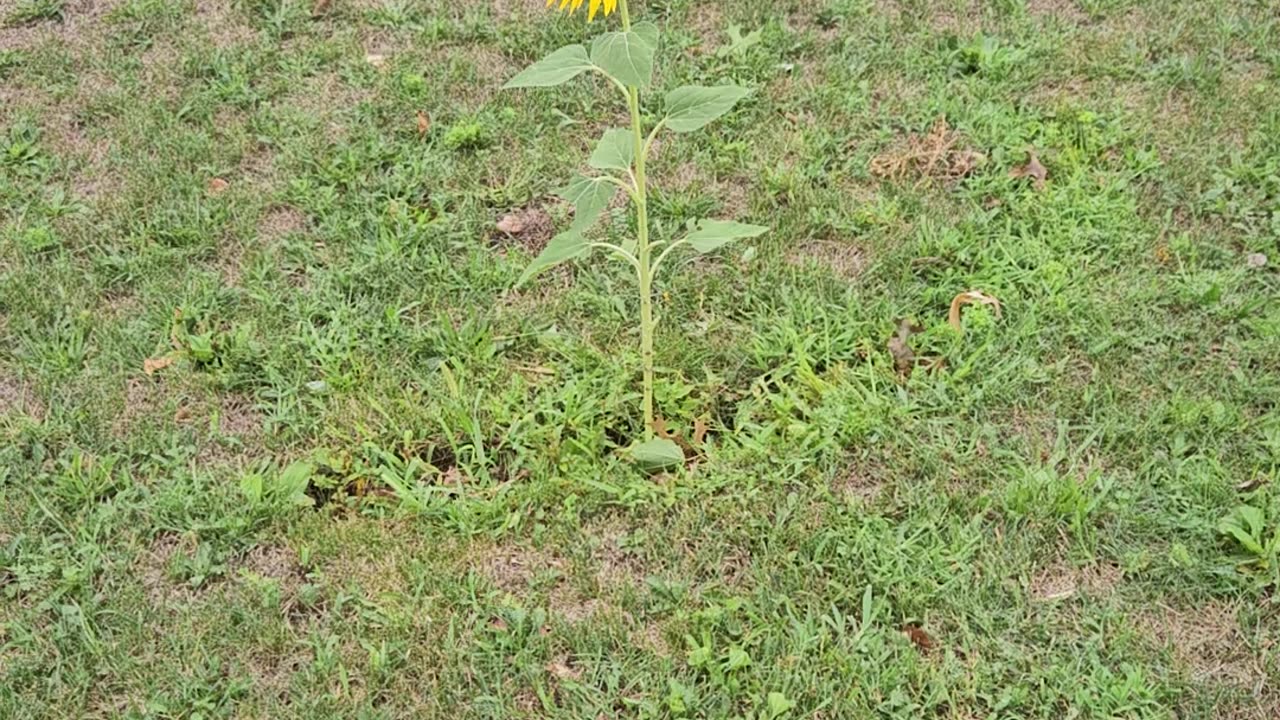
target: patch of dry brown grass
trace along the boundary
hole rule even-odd
[[[850,282],[855,281],[860,277],[868,262],[866,252],[858,246],[851,243],[834,240],[814,240],[803,243],[788,253],[786,259],[790,265],[802,269],[816,265],[830,271],[834,275]]]
[[[929,132],[907,135],[888,149],[872,158],[869,169],[872,175],[886,180],[901,181],[913,177],[919,185],[940,181],[956,181],[966,176],[986,163],[986,157],[966,144],[962,135],[951,129],[945,117],[939,117]]]
[[[1036,602],[1050,602],[1064,600],[1080,595],[1096,597],[1104,597],[1111,594],[1124,577],[1119,567],[1108,564],[1079,568],[1060,560],[1041,569],[1033,576],[1027,589],[1029,597]]]
[[[1055,18],[1071,24],[1079,24],[1088,20],[1088,16],[1075,0],[1027,0],[1027,10],[1031,15],[1043,18]]]
[[[1268,681],[1268,675],[1262,659],[1251,651],[1249,638],[1245,636],[1238,619],[1239,605],[1216,601],[1197,606],[1175,608],[1170,606],[1161,606],[1147,610],[1138,616],[1135,626],[1155,644],[1172,650],[1175,661],[1187,671],[1194,682],[1227,685],[1260,693]]]

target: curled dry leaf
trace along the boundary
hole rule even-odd
[[[977,303],[993,307],[997,318],[1001,318],[1001,303],[995,298],[976,290],[957,294],[951,303],[948,319],[949,324],[958,331],[963,332],[961,321],[961,307],[966,304]]]
[[[921,331],[921,327],[910,320],[903,318],[899,323],[897,330],[887,343],[887,347],[894,361],[896,370],[901,377],[908,377],[915,365],[915,355],[909,343],[909,338],[914,334]]]
[[[1237,491],[1242,492],[1249,492],[1257,489],[1267,483],[1267,477],[1262,474],[1256,474],[1251,478],[1235,485]]]
[[[1037,190],[1043,190],[1048,176],[1047,168],[1040,162],[1037,154],[1034,149],[1028,149],[1028,163],[1012,168],[1009,172],[1009,177],[1017,179],[1030,177],[1033,181],[1033,187]]]
[[[156,358],[146,358],[143,362],[143,371],[149,376],[160,370],[168,367],[172,365],[175,359],[173,355],[167,355]]]
[[[552,676],[559,680],[578,681],[582,678],[583,673],[581,669],[573,667],[568,659],[561,659],[553,660],[545,666],[546,671]]]
[[[526,226],[526,222],[522,214],[512,213],[504,216],[497,222],[496,226],[499,231],[511,235],[517,235],[524,231]]]
[[[228,181],[219,177],[214,177],[207,182],[207,191],[212,195],[218,195],[228,189],[229,185]]]
[[[1265,267],[1268,263],[1268,259],[1266,255],[1262,253],[1251,253],[1246,256],[1246,263],[1247,267],[1256,269]]]
[[[537,207],[529,207],[512,211],[499,219],[495,226],[497,230],[507,236],[516,240],[530,252],[539,252],[544,248],[554,233],[555,223],[547,212]]]
[[[430,129],[431,125],[430,116],[424,111],[419,110],[416,115],[417,131],[420,137],[426,135]]]

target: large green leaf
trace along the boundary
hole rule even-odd
[[[580,233],[571,229],[554,236],[544,249],[526,268],[517,282],[517,287],[523,284],[540,272],[556,265],[584,254],[589,248],[587,242]]]
[[[768,227],[730,221],[708,220],[700,220],[694,230],[690,232],[687,238],[688,243],[700,253],[708,253],[734,240],[759,236],[768,230]]]
[[[659,30],[657,25],[651,22],[645,21],[641,21],[633,25],[632,30],[644,42],[656,52],[659,42]]]
[[[572,178],[567,186],[556,192],[575,207],[575,214],[570,230],[579,233],[585,231],[595,223],[601,212],[613,199],[617,191],[617,187],[604,178],[588,178],[580,175]]]
[[[630,169],[635,157],[635,141],[633,132],[628,129],[607,129],[589,159],[589,164],[593,167],[600,169],[611,169],[623,171]]]
[[[1218,527],[1220,532],[1232,535],[1246,549],[1252,553],[1261,556],[1265,555],[1266,551],[1262,544],[1262,537],[1265,530],[1265,515],[1260,509],[1250,506],[1240,506],[1230,515],[1221,520]]]
[[[310,462],[300,461],[288,466],[277,480],[275,492],[280,497],[292,505],[310,506],[314,504],[313,499],[306,494],[315,470],[314,466]]]
[[[630,448],[630,453],[637,464],[646,471],[655,472],[672,468],[683,464],[685,459],[683,451],[674,441],[666,438],[654,438],[642,443],[634,445]]]
[[[671,91],[666,97],[666,126],[676,132],[690,132],[701,128],[729,111],[741,99],[750,94],[750,90],[736,86],[729,85],[712,87],[694,86],[682,86]]]
[[[575,44],[560,48],[516,75],[505,84],[503,88],[538,87],[546,87],[559,85],[594,67],[589,58],[585,46]]]
[[[590,56],[591,62],[625,85],[635,87],[647,87],[651,81],[654,61],[658,40],[658,28],[651,23],[638,23],[628,32],[606,32],[593,39]]]

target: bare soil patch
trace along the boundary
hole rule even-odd
[[[259,238],[268,242],[275,241],[306,230],[309,226],[308,218],[302,211],[287,205],[276,205],[271,207],[266,211],[258,222],[257,233]]]
[[[0,415],[8,415],[13,414],[24,415],[38,422],[44,421],[46,409],[31,387],[10,374],[0,371]]]
[[[848,500],[854,500],[869,504],[874,502],[883,494],[885,470],[877,461],[860,459],[849,463],[847,467],[835,475],[831,482],[831,489],[834,494]]]
[[[112,423],[111,430],[116,437],[126,437],[148,421],[158,421],[165,401],[165,392],[162,379],[145,377],[131,377],[125,383],[122,406]]]
[[[482,551],[474,559],[473,564],[502,591],[516,597],[525,597],[536,589],[545,589],[547,596],[547,608],[550,613],[571,624],[586,620],[606,610],[609,606],[603,599],[581,595],[566,579],[567,560],[554,554],[540,550],[515,546],[497,546]]]
[[[199,588],[193,587],[174,578],[172,574],[172,568],[176,558],[182,555],[192,555],[195,551],[196,542],[194,538],[167,532],[155,538],[148,550],[140,554],[135,562],[135,576],[139,578],[145,593],[152,606],[159,608],[190,602],[208,589],[208,585]]]

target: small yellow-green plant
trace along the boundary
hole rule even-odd
[[[704,219],[690,223],[684,236],[672,241],[650,238],[646,161],[656,136],[664,129],[681,134],[698,130],[732,109],[750,91],[736,86],[682,86],[667,92],[659,120],[646,132],[642,121],[640,93],[651,85],[660,30],[651,22],[631,23],[626,0],[589,0],[589,20],[601,9],[606,17],[616,10],[621,19],[621,30],[599,33],[589,45],[575,44],[558,49],[512,78],[505,87],[512,88],[557,86],[588,72],[600,73],[623,96],[630,116],[630,127],[605,130],[587,163],[602,174],[593,176],[575,175],[559,194],[575,207],[571,227],[554,237],[520,277],[521,284],[544,269],[599,249],[630,264],[636,272],[639,292],[640,348],[643,367],[643,401],[644,441],[631,448],[639,463],[653,467],[676,464],[683,457],[679,448],[668,439],[654,437],[654,337],[653,284],[655,276],[672,252],[686,245],[700,253],[707,253],[737,239],[756,237],[768,228],[733,221]],[[620,189],[627,194],[636,211],[636,238],[617,244],[590,240],[586,235]],[[577,10],[585,0],[560,0],[560,9]]]

